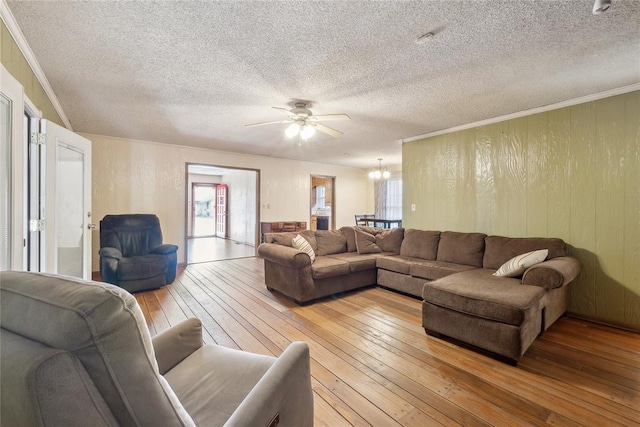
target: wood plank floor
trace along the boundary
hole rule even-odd
[[[448,342],[427,336],[421,326],[421,301],[379,288],[371,288],[329,299],[301,308],[284,297],[265,290],[262,259],[245,258],[233,260],[191,265],[180,271],[175,283],[158,290],[135,294],[153,335],[189,317],[200,317],[206,330],[205,341],[252,352],[278,356],[291,341],[304,340],[310,345],[316,426],[437,426],[501,426],[534,425],[589,426],[640,425],[640,335],[571,318],[562,318],[534,342],[516,368]]]

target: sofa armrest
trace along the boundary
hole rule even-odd
[[[263,243],[258,248],[258,255],[273,262],[292,268],[300,269],[311,265],[311,261],[309,255],[292,247],[271,243]]]
[[[290,344],[249,393],[227,421],[224,427],[257,426],[265,426],[276,425],[278,420],[285,426],[312,427],[314,419],[313,412],[313,395],[311,385],[309,348],[306,343],[298,341]]]
[[[565,256],[551,259],[535,265],[527,269],[523,274],[522,283],[526,285],[530,285],[539,286],[548,289],[554,289],[566,285],[575,279],[581,270],[581,266],[577,258]]]
[[[153,337],[152,341],[160,374],[163,375],[183,360],[197,349],[203,346],[202,329],[202,325],[200,320],[196,318],[190,318]]]
[[[121,260],[123,256],[120,250],[117,249],[113,247],[104,247],[100,249],[99,254],[100,257],[111,258],[118,259],[116,260]]]
[[[155,247],[151,250],[151,253],[156,254],[164,255],[168,255],[177,252],[178,248],[178,246],[177,245],[169,244],[162,244]]]

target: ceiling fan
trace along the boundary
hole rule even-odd
[[[315,134],[316,130],[327,134],[334,137],[341,137],[343,133],[319,123],[319,122],[335,120],[350,120],[350,116],[343,114],[313,115],[312,111],[306,108],[307,103],[301,102],[296,102],[294,108],[289,110],[285,108],[277,107],[272,108],[283,112],[288,115],[288,119],[259,123],[245,125],[245,127],[252,127],[283,123],[291,123],[284,132],[288,138],[292,138],[299,134],[302,140],[306,140]]]

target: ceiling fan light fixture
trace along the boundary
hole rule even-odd
[[[287,138],[292,138],[299,134],[301,128],[299,124],[300,123],[291,123],[293,124],[289,125],[285,131],[285,134]]]
[[[300,135],[301,139],[306,140],[310,138],[314,135],[316,131],[315,128],[308,124],[304,124],[300,130]]]
[[[592,12],[595,15],[600,14],[608,10],[611,6],[611,0],[595,0]]]

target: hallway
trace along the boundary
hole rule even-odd
[[[254,257],[256,251],[254,247],[227,239],[215,237],[204,237],[200,238],[194,238],[188,239],[188,254],[187,264],[233,259],[249,257]]]

